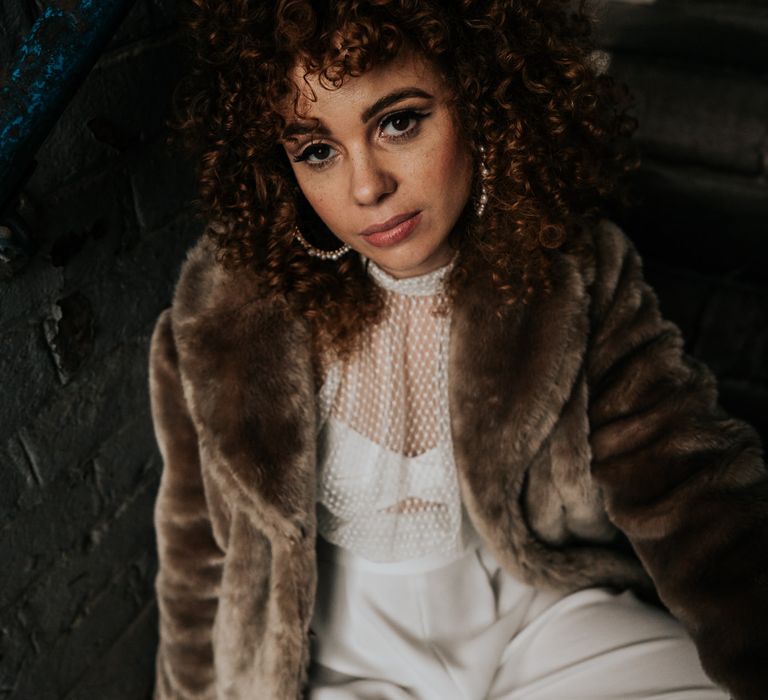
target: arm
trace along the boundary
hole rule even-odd
[[[613,226],[598,231],[595,240],[596,277],[593,287],[592,335],[587,365],[590,394],[590,415],[593,477],[602,488],[609,518],[626,533],[668,608],[684,624],[695,641],[705,670],[739,700],[768,697],[768,479],[759,437],[749,425],[727,415],[717,404],[716,380],[705,366],[684,353],[679,328],[660,317],[655,292],[643,281],[640,259],[628,239]]]
[[[169,314],[167,309],[159,317],[152,338],[150,349],[150,395],[154,427],[164,466],[155,508],[159,569],[155,584],[159,610],[159,646],[157,654],[155,700],[163,700],[215,698],[213,656],[211,636],[216,611],[223,553],[214,540],[201,472],[197,436],[183,396]]]

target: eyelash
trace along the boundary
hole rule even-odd
[[[430,112],[421,112],[414,110],[405,110],[386,115],[379,125],[379,133],[381,133],[387,124],[399,118],[404,118],[413,119],[417,122],[411,128],[396,135],[388,137],[389,142],[400,142],[412,138],[418,134],[420,125],[423,119],[429,116]],[[321,146],[328,145],[320,142],[311,144],[293,158],[293,162],[306,162],[307,166],[317,170],[325,168],[332,162],[330,158],[317,162],[307,160],[312,154],[313,150]]]

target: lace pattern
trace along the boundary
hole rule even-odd
[[[398,561],[432,554],[463,551],[467,537],[450,436],[447,387],[447,369],[450,315],[437,315],[435,311],[445,300],[443,283],[454,262],[424,275],[402,279],[393,277],[369,260],[368,273],[385,291],[385,312],[383,322],[368,330],[359,351],[344,364],[326,357],[327,370],[319,394],[317,528],[325,539],[373,561]]]

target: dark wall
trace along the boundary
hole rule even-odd
[[[189,208],[191,167],[166,145],[166,119],[172,90],[183,70],[172,1],[140,0],[38,154],[38,167],[26,188],[25,212],[42,247],[29,266],[10,280],[0,280],[0,538],[0,699],[132,699],[149,697],[157,626],[152,584],[156,565],[151,517],[161,464],[152,433],[147,395],[146,354],[153,322],[169,300],[183,254],[201,229]],[[615,214],[645,256],[648,277],[658,290],[664,312],[682,326],[691,352],[707,361],[719,375],[725,405],[768,432],[768,344],[765,217],[768,207],[765,175],[768,86],[765,82],[768,20],[759,2],[658,1],[654,4],[608,2],[600,30],[600,43],[612,54],[611,70],[637,93],[644,165],[636,184],[645,201],[639,208]],[[39,2],[0,0],[0,62],[6,66],[34,20]]]
[[[644,256],[647,277],[659,294],[663,313],[681,325],[689,352],[705,361],[718,375],[722,402],[729,411],[753,423],[768,438],[768,154],[768,7],[763,0],[657,0],[651,3],[613,2],[605,3],[599,33],[600,43],[612,56],[610,72],[628,84],[637,99],[634,114],[641,123],[637,135],[644,163],[636,179],[636,191],[642,199],[639,205],[615,215]]]
[[[41,248],[28,267],[9,280],[0,280],[0,625],[0,697],[21,700],[147,698],[152,683],[157,621],[152,588],[156,562],[151,518],[161,468],[150,421],[147,394],[147,347],[154,320],[169,301],[182,256],[200,227],[190,216],[191,170],[166,144],[165,121],[172,91],[182,70],[173,1],[139,0],[37,155],[38,166],[26,187],[24,213]],[[34,20],[40,3],[0,0],[0,60],[5,67]]]

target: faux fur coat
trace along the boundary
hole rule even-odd
[[[452,438],[462,497],[473,524],[502,566],[528,584],[571,591],[596,584],[656,593],[693,636],[706,671],[738,700],[768,699],[768,481],[759,438],[750,426],[725,414],[717,405],[716,381],[707,368],[684,353],[678,327],[660,317],[655,294],[643,280],[640,260],[631,243],[614,224],[604,221],[586,236],[589,246],[580,253],[559,252],[552,260],[552,291],[500,319],[491,312],[492,287],[487,281],[474,281],[453,309],[449,356],[449,401]],[[150,346],[151,409],[164,467],[155,513],[160,568],[156,581],[160,620],[156,699],[292,700],[303,696],[310,658],[309,631],[317,580],[315,552],[316,426],[315,386],[306,325],[281,305],[265,302],[250,271],[228,272],[215,262],[211,244],[204,238],[187,255],[171,308],[160,314]]]

